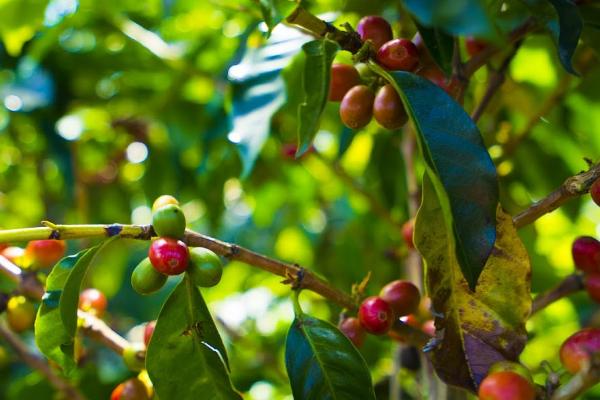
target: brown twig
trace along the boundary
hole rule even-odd
[[[555,392],[551,395],[551,400],[573,400],[578,398],[589,389],[600,382],[600,357],[596,354],[591,357],[590,365],[574,375],[567,383],[557,388]]]
[[[543,309],[554,302],[579,291],[583,289],[584,287],[582,276],[578,274],[572,274],[567,277],[555,287],[547,291],[536,296],[533,301],[531,315]]]

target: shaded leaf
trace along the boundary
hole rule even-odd
[[[342,158],[352,143],[357,131],[347,127],[344,125],[341,132],[339,142],[337,157],[338,159]]]
[[[233,387],[229,375],[226,351],[213,320],[199,291],[186,274],[168,298],[160,313],[147,351],[146,366],[158,396],[165,399],[198,399],[199,394],[208,399],[242,399]]]
[[[420,34],[429,53],[435,62],[445,74],[448,78],[452,72],[452,62],[454,46],[453,37],[436,28],[429,28],[417,23],[417,27]]]
[[[577,6],[569,0],[549,0],[555,9],[558,16],[559,31],[557,41],[559,59],[565,70],[573,74],[578,75],[574,69],[572,63],[572,58],[580,38],[583,28],[583,22]]]
[[[259,0],[259,2],[264,21],[266,23],[270,33],[276,25],[277,25],[287,17],[294,9],[298,4],[296,1],[290,0]]]
[[[444,227],[443,211],[437,194],[430,179],[425,175],[423,186],[423,201],[417,216],[415,230],[415,245],[424,258],[426,266],[426,283],[435,311],[444,316],[436,319],[436,328],[443,333],[443,339],[433,350],[433,363],[439,376],[448,383],[470,389],[475,389],[493,363],[502,360],[516,360],[527,340],[525,325],[531,309],[530,282],[531,271],[528,255],[516,231],[511,218],[498,207],[498,236],[493,251],[481,274],[476,292],[471,291],[459,268],[448,232]]]
[[[401,71],[388,73],[375,64],[371,64],[373,69],[392,83],[400,95],[417,131],[417,138],[427,166],[427,171],[432,178],[442,202],[446,224],[453,232],[456,254],[462,271],[471,288],[475,288],[480,273],[493,247],[496,236],[496,209],[498,202],[498,187],[495,167],[485,147],[477,127],[461,107],[445,92],[429,81],[413,74]]]

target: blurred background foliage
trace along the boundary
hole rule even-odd
[[[179,197],[191,228],[278,258],[308,266],[345,291],[372,271],[368,293],[374,293],[386,282],[403,275],[403,256],[407,253],[398,228],[408,217],[405,166],[401,151],[402,133],[383,131],[374,123],[356,133],[342,128],[335,103],[326,108],[312,152],[297,160],[290,156],[296,142],[296,108],[301,99],[301,67],[300,44],[308,38],[292,28],[279,26],[268,40],[257,1],[128,0],[96,2],[88,0],[0,0],[0,225],[4,228],[36,226],[44,219],[64,223],[150,223],[150,203],[160,194],[169,193]],[[560,65],[551,35],[539,34],[527,39],[513,62],[507,80],[478,125],[501,176],[502,204],[511,213],[517,212],[557,187],[565,178],[586,168],[584,157],[597,160],[600,156],[600,69],[596,63],[600,47],[599,32],[588,26],[574,59],[582,78],[569,76]],[[229,348],[234,384],[251,399],[291,398],[283,361],[284,336],[293,317],[288,287],[280,284],[281,279],[235,262],[227,265],[222,283],[204,292]],[[547,289],[574,270],[569,249],[576,235],[599,235],[600,210],[582,197],[520,232],[533,260],[533,293]],[[176,284],[173,280],[156,296],[142,298],[131,289],[128,275],[147,250],[147,244],[123,240],[111,246],[96,263],[86,282],[104,291],[109,298],[110,324],[122,334],[140,335],[136,325],[155,318],[166,295]],[[528,326],[531,338],[521,360],[536,372],[543,359],[558,367],[558,346],[580,325],[600,325],[600,315],[584,294],[560,301],[532,319]],[[356,23],[362,15],[381,14],[392,22],[396,33],[411,37],[416,29],[398,1],[308,1],[309,10],[337,23]],[[102,399],[129,374],[120,359],[107,350],[86,342],[87,354],[76,378],[89,399]],[[32,372],[0,343],[0,397],[8,399],[54,398],[55,394],[37,372]],[[389,373],[392,362],[390,340],[370,338],[362,350],[377,383]],[[335,322],[339,310],[315,295],[305,293],[306,312]],[[472,110],[485,90],[488,73],[484,68],[476,74],[465,99],[465,110]],[[416,393],[413,372],[401,371],[407,392]],[[516,6],[518,12],[498,22],[510,27],[526,14]],[[390,209],[385,219],[374,210],[373,201]],[[90,243],[73,242],[68,244],[72,252]],[[489,0],[488,7],[495,11],[501,2]],[[30,333],[23,336],[33,346]]]

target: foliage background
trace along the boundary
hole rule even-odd
[[[85,0],[4,0],[0,2],[0,152],[0,224],[4,228],[35,226],[43,219],[68,223],[149,223],[151,201],[160,194],[171,193],[180,199],[191,228],[311,268],[345,291],[372,270],[369,292],[375,293],[385,282],[403,275],[404,244],[396,226],[375,216],[367,198],[353,189],[335,172],[334,161],[390,210],[394,220],[401,223],[407,218],[405,170],[400,149],[401,133],[384,131],[372,124],[357,133],[342,129],[335,104],[328,104],[314,145],[323,156],[312,153],[297,161],[284,156],[286,145],[295,143],[302,62],[295,31],[282,28],[272,38],[285,38],[278,47],[269,47],[281,64],[275,69],[255,54],[267,41],[259,7],[254,1],[129,0],[96,2]],[[600,70],[594,63],[581,70],[583,78],[570,77],[561,67],[550,35],[536,35],[525,42],[512,64],[507,81],[478,125],[501,174],[502,205],[513,214],[557,187],[565,178],[586,168],[582,157],[600,158]],[[288,288],[278,278],[235,262],[227,265],[222,283],[203,292],[220,324],[232,362],[234,384],[252,399],[291,398],[283,361],[284,335],[293,317]],[[577,235],[599,235],[600,210],[582,197],[519,232],[533,260],[533,292],[545,290],[573,271],[569,245]],[[133,326],[154,318],[175,280],[154,297],[142,298],[129,287],[129,273],[145,253],[147,244],[120,241],[103,254],[87,278],[87,284],[103,290],[109,298],[110,323],[124,335]],[[600,325],[598,309],[582,294],[558,301],[527,324],[531,339],[521,360],[536,372],[542,359],[558,367],[557,351],[562,341],[582,324]],[[416,30],[397,1],[309,1],[310,10],[341,22],[356,23],[362,15],[381,14],[394,23],[395,32],[411,36]],[[129,372],[113,353],[89,343],[89,355],[78,377],[82,389],[90,399],[103,399]],[[246,115],[243,98],[248,70],[257,73],[252,78],[278,91],[273,100],[250,99],[249,106],[260,121],[270,121],[271,109],[279,109],[270,125],[241,124],[261,148],[250,174],[243,167],[253,160],[247,149],[240,153],[233,118]],[[11,352],[0,376],[0,398],[53,398],[53,392],[38,374],[27,369]],[[388,373],[391,363],[391,341],[370,338],[362,350],[377,383]],[[307,312],[335,322],[338,310],[317,296],[305,294]],[[487,74],[484,69],[476,74],[465,101],[465,110],[471,110],[484,91]],[[589,28],[574,60],[597,56],[600,45]],[[505,144],[526,131],[523,142],[510,154],[505,153]],[[407,392],[416,393],[410,372],[404,371]],[[73,252],[87,243],[72,242],[69,247]],[[553,106],[538,114],[550,98]]]

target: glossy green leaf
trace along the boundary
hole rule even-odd
[[[435,62],[445,74],[447,77],[452,73],[452,62],[454,47],[454,41],[452,37],[441,30],[437,28],[429,28],[417,23],[417,27],[420,34],[429,53]]]
[[[444,206],[444,213],[446,225],[453,234],[453,239],[456,243],[455,250],[462,271],[469,285],[473,289],[496,240],[496,209],[498,202],[498,187],[495,167],[489,155],[476,125],[461,107],[445,92],[427,80],[405,71],[388,72],[373,63],[372,68],[392,83],[400,95],[416,129],[419,144],[427,165],[427,170],[432,178]]]
[[[494,39],[497,35],[496,30],[490,18],[484,2],[480,0],[466,0],[459,2],[451,0],[403,0],[405,6],[418,20],[422,24],[429,27],[439,28],[454,35],[472,35]]]
[[[583,21],[577,6],[571,0],[548,0],[554,7],[558,16],[559,30],[558,38],[557,42],[559,58],[564,68],[571,73],[577,75],[572,64],[572,58],[578,44],[583,28]]]
[[[273,29],[273,28],[286,18],[294,9],[298,4],[298,2],[291,0],[259,0],[259,2],[263,18],[268,27],[270,33]]]
[[[160,313],[147,351],[146,366],[158,396],[162,399],[195,400],[201,394],[202,398],[213,399],[242,399],[233,387],[229,375],[226,351],[213,320],[199,291],[186,274],[168,298]]]
[[[298,144],[297,156],[301,155],[308,150],[319,127],[320,118],[323,111],[328,100],[328,96],[332,62],[339,47],[337,43],[327,39],[313,40],[303,45],[302,48],[306,56],[303,76],[304,102],[299,106],[298,115]]]
[[[291,384],[294,400],[356,399],[367,400],[375,398],[370,373],[366,363],[358,351],[345,335],[334,326],[328,322],[311,317],[298,311],[289,331],[286,342],[286,367]]]
[[[444,226],[444,213],[438,196],[432,182],[426,174],[423,185],[423,201],[417,216],[415,230],[415,245],[425,260],[427,290],[432,300],[433,309],[440,317],[436,318],[436,327],[441,336],[441,341],[432,347],[432,360],[437,373],[447,383],[473,390],[486,375],[490,366],[500,360],[517,360],[527,340],[525,325],[531,310],[531,300],[530,287],[531,269],[527,252],[520,239],[512,222],[512,217],[497,207],[498,235],[494,248],[481,274],[476,292],[471,291],[459,268],[450,236]]]

